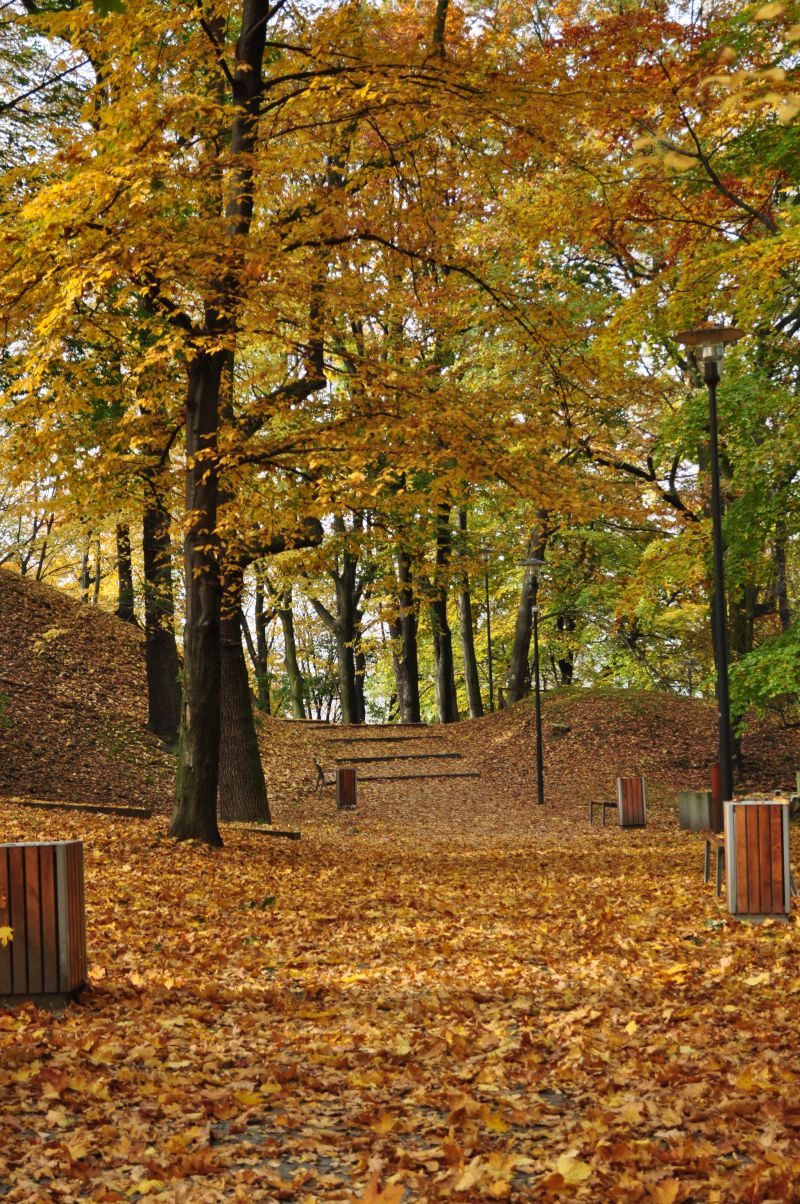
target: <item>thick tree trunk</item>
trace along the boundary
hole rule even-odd
[[[397,555],[397,563],[399,587],[399,620],[401,641],[400,674],[397,679],[401,722],[406,723],[417,723],[421,721],[418,650],[418,624],[417,605],[414,597],[411,558],[407,552],[401,549]]]
[[[174,630],[174,603],[171,560],[170,513],[162,507],[155,505],[146,508],[143,517],[143,558],[144,580],[145,649],[148,698],[148,729],[171,745],[177,740],[180,715],[179,663]]]
[[[116,530],[118,593],[118,604],[116,612],[117,617],[124,621],[135,624],[133,574],[129,525],[117,523]]]
[[[458,718],[452,639],[447,613],[447,587],[444,577],[450,558],[452,538],[449,523],[450,506],[439,507],[436,529],[436,550],[437,582],[429,607],[434,648],[437,715],[440,723],[457,722]]]
[[[470,717],[474,718],[483,717],[484,711],[480,686],[480,680],[475,649],[472,607],[470,595],[469,579],[467,573],[463,571],[461,579],[461,587],[458,598],[462,654],[464,665],[465,680]],[[467,529],[467,512],[462,507],[459,511],[459,529],[465,533]]]
[[[213,845],[222,845],[217,823],[217,798],[219,771],[220,711],[220,589],[216,533],[218,494],[217,436],[221,378],[230,358],[227,353],[198,351],[190,363],[186,413],[186,512],[190,517],[184,540],[186,615],[184,642],[184,679],[175,802],[170,833],[179,839],[199,839]]]
[[[219,786],[219,817],[226,821],[244,821],[271,822],[264,776],[253,715],[250,687],[242,642],[240,619],[243,584],[243,570],[235,566],[225,572],[222,610],[220,623],[221,703]]]
[[[304,719],[306,715],[304,703],[304,682],[298,661],[292,607],[291,591],[287,591],[280,599],[277,608],[283,634],[285,667],[288,681],[292,717],[296,719]]]
[[[366,670],[366,656],[359,640],[355,652],[355,684],[357,711],[356,723],[363,725],[366,721],[365,684]],[[361,615],[358,619],[359,631]]]

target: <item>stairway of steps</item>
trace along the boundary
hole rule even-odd
[[[372,724],[357,728],[340,729],[341,734],[328,737],[324,742],[331,758],[337,766],[353,766],[357,768],[359,782],[372,783],[424,780],[479,778],[480,772],[456,766],[465,760],[460,752],[426,748],[418,746],[432,741],[434,745],[447,738],[443,730],[420,724]],[[448,762],[454,768],[433,768],[430,763]],[[380,767],[381,773],[372,773],[368,767]],[[344,745],[355,747],[353,752],[345,751]],[[416,742],[417,747],[411,748],[411,742]],[[398,744],[401,750],[393,751]],[[418,769],[414,768],[415,763],[420,763]]]

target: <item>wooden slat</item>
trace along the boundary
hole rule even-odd
[[[723,809],[724,801],[722,797],[721,772],[719,762],[715,762],[710,768],[711,792],[711,824],[713,832],[721,832],[724,826],[723,817]]]
[[[767,807],[753,808],[756,812],[758,827],[760,896],[760,913],[769,914],[773,911],[772,872],[772,849],[771,812],[775,808]]]
[[[771,867],[772,903],[771,910],[773,914],[783,914],[785,909],[784,848],[783,816],[781,808],[776,805],[768,809],[770,825],[770,853]]]
[[[20,846],[10,846],[9,851],[9,892],[11,919],[11,924],[14,931],[14,939],[12,943],[12,962],[13,992],[24,994],[27,990],[27,966],[26,951],[27,931],[25,919],[24,864],[24,849]]]
[[[8,850],[0,847],[0,927],[11,927],[9,893]],[[0,995],[10,994],[13,988],[12,965],[12,950],[11,945],[4,946],[0,942]]]
[[[746,807],[740,806],[734,809],[734,813],[736,840],[736,876],[737,880],[736,901],[737,913],[747,914],[749,901],[748,888],[748,868],[747,845]]]
[[[68,893],[70,912],[70,990],[75,989],[80,983],[80,961],[79,957],[80,937],[80,894],[76,862],[78,851],[78,846],[71,842],[67,847]]]
[[[84,868],[84,850],[82,842],[77,842],[78,884],[79,912],[79,927],[78,962],[79,982],[81,986],[85,984],[88,967],[86,925],[85,881]]]
[[[48,993],[58,992],[58,937],[56,912],[55,861],[54,848],[44,845],[40,850],[40,874],[42,937],[43,992]]]
[[[35,844],[24,848],[27,945],[28,982],[27,990],[32,994],[42,993],[43,989],[41,903],[39,872],[39,849]]]
[[[746,830],[747,850],[746,854],[748,873],[747,906],[746,911],[751,914],[759,914],[761,910],[758,811],[756,807],[743,807],[746,818]]]
[[[65,844],[59,844],[54,849],[56,861],[56,886],[59,952],[59,991],[63,993],[69,990],[69,981],[70,971],[69,960],[70,938],[70,917],[68,899],[67,860],[67,852]]]

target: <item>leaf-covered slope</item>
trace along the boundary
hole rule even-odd
[[[165,806],[171,797],[172,759],[145,729],[147,713],[145,667],[141,632],[98,609],[77,603],[60,591],[3,570],[0,579],[0,794],[120,804],[134,802]]]

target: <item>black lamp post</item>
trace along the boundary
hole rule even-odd
[[[490,712],[494,712],[493,668],[489,587],[489,568],[491,549],[487,546],[482,546],[481,551],[485,568],[484,576],[485,586],[485,602],[487,639],[489,706]]]
[[[735,327],[711,326],[680,332],[676,337],[678,342],[692,349],[698,363],[702,364],[704,381],[708,388],[710,421],[711,489],[714,572],[713,621],[716,658],[716,689],[719,717],[719,750],[720,782],[723,801],[733,798],[733,770],[728,668],[729,659],[726,597],[724,575],[724,556],[716,394],[725,347],[742,337],[743,332]]]
[[[538,628],[539,609],[538,604],[538,595],[539,575],[545,563],[543,559],[531,556],[523,562],[524,566],[531,570],[531,588],[534,648],[534,692],[535,714],[537,787],[537,805],[544,805],[543,745],[542,738],[541,705],[540,672]]]

